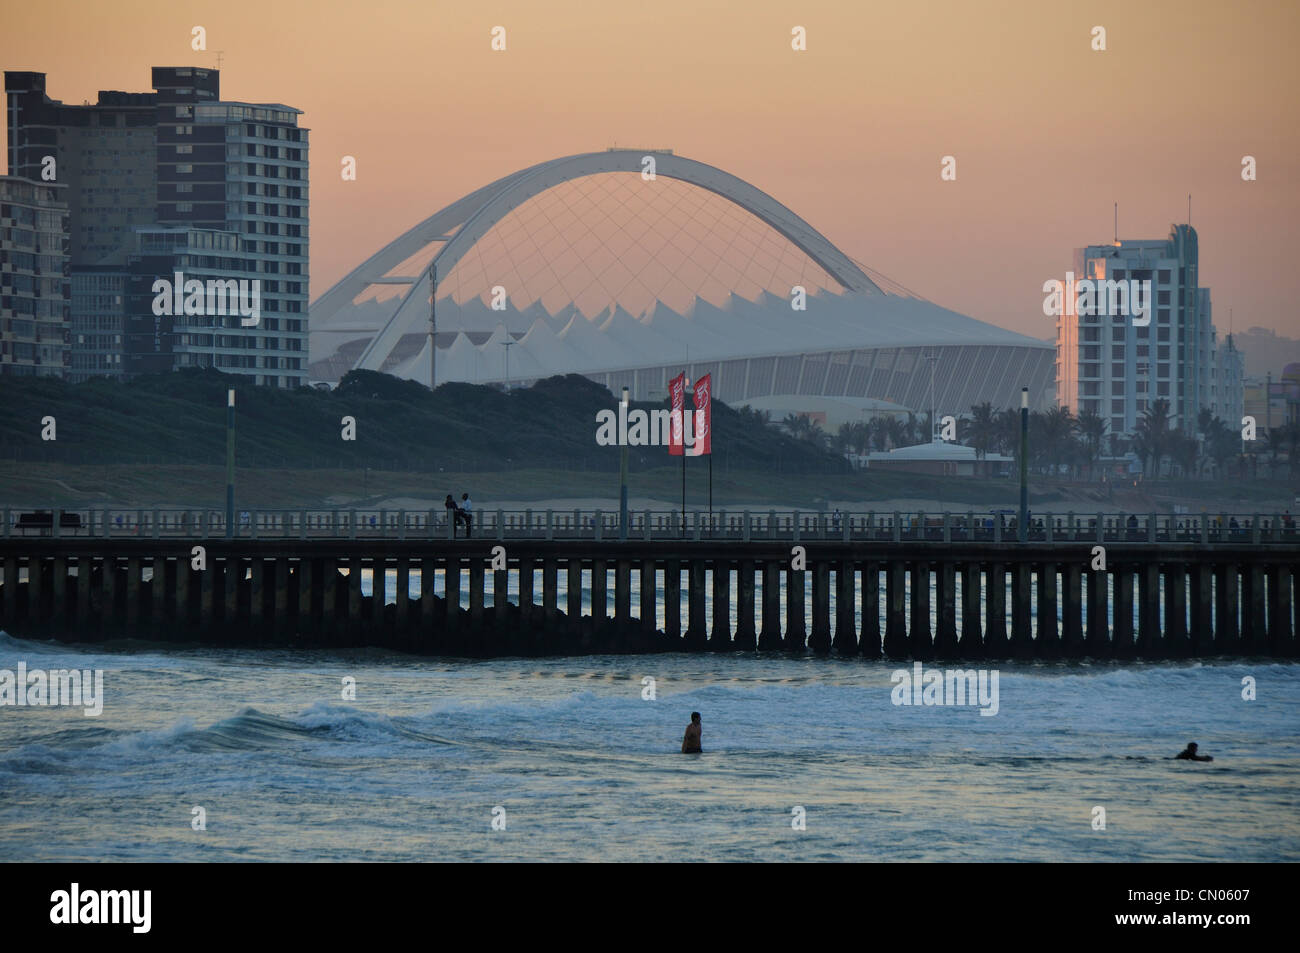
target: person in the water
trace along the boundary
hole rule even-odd
[[[1197,754],[1198,746],[1195,742],[1190,742],[1182,752],[1175,756],[1176,759],[1197,761],[1202,762],[1208,762],[1213,760],[1213,756],[1205,756]]]
[[[681,748],[682,753],[702,753],[701,742],[702,729],[700,712],[693,712],[691,716],[691,722],[686,728]]]

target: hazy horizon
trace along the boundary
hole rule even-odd
[[[1300,321],[1291,305],[1300,196],[1296,97],[1300,73],[1292,48],[1300,13],[1285,2],[1245,2],[1226,15],[1209,3],[1092,4],[1045,8],[1029,3],[929,4],[873,11],[837,3],[748,3],[741,14],[718,2],[599,9],[564,0],[540,8],[513,1],[474,11],[413,2],[374,2],[359,17],[334,4],[232,2],[206,10],[139,1],[96,7],[53,0],[39,8],[9,4],[0,49],[3,68],[44,71],[50,96],[68,103],[93,102],[99,90],[149,91],[151,65],[222,66],[222,99],[283,103],[304,110],[300,123],[311,130],[313,299],[385,243],[425,217],[496,178],[546,159],[613,146],[663,148],[723,168],[773,195],[856,259],[938,304],[1038,339],[1054,335],[1054,320],[1041,314],[1042,283],[1067,271],[1075,247],[1112,240],[1112,202],[1119,202],[1119,238],[1160,238],[1189,215],[1200,236],[1202,285],[1211,288],[1215,323],[1221,331],[1259,326],[1300,337]],[[357,181],[344,182],[337,173],[344,154],[357,157]],[[189,48],[194,24],[206,28],[207,53]],[[940,160],[956,157],[957,181],[940,181]],[[506,27],[507,51],[491,51],[489,31]],[[791,28],[807,28],[807,51],[791,50]],[[1258,181],[1240,178],[1244,155],[1256,157]],[[1090,33],[1105,26],[1107,51],[1094,53]]]

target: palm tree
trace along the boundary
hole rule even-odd
[[[1214,464],[1216,477],[1222,478],[1226,462],[1237,457],[1241,451],[1241,441],[1239,433],[1217,418],[1213,418],[1205,431],[1205,454]]]
[[[1282,426],[1274,428],[1279,445],[1287,455],[1290,476],[1294,477],[1300,469],[1300,429],[1300,423],[1292,422]]]
[[[968,444],[976,450],[976,459],[983,459],[997,442],[997,428],[996,415],[991,402],[986,402],[972,406],[970,419],[964,422]]]
[[[1151,476],[1154,480],[1159,477],[1161,461],[1170,451],[1169,402],[1163,399],[1159,399],[1148,405],[1135,429],[1134,448],[1144,462],[1149,458],[1152,462]]]
[[[1020,436],[1020,412],[1016,409],[1009,408],[997,413],[995,420],[996,424],[997,444],[999,452],[1010,456],[1019,457]]]
[[[885,450],[905,445],[909,442],[910,434],[910,426],[897,417],[890,417],[886,422],[884,432],[886,446]]]
[[[1197,464],[1200,457],[1200,445],[1196,437],[1181,430],[1171,432],[1169,439],[1169,452],[1175,461],[1183,471],[1184,476],[1195,476]]]
[[[1076,426],[1075,418],[1068,407],[1057,406],[1042,414],[1035,414],[1038,424],[1038,439],[1041,444],[1038,455],[1040,459],[1052,466],[1065,461]]]
[[[1093,411],[1087,410],[1080,413],[1076,420],[1076,432],[1082,440],[1083,456],[1089,471],[1090,476],[1093,467],[1100,456],[1108,425],[1107,419]]]
[[[853,424],[847,423],[843,423],[838,429],[832,440],[833,447],[836,452],[842,455],[846,455],[853,450]]]
[[[1208,434],[1216,418],[1215,418],[1211,409],[1202,407],[1198,414],[1197,433],[1204,436]]]
[[[807,439],[809,433],[813,427],[812,421],[805,415],[790,413],[782,420],[782,425],[789,434],[797,439]]]

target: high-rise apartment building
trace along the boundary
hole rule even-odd
[[[134,374],[190,366],[208,366],[253,377],[256,383],[288,387],[307,383],[308,223],[308,131],[298,126],[300,111],[284,105],[220,101],[219,71],[194,67],[157,67],[152,70],[153,93],[100,92],[96,105],[70,106],[47,98],[44,73],[8,72],[10,167],[39,178],[43,170],[68,186],[73,286],[71,375],[77,380],[95,374]],[[156,315],[156,281],[174,282],[180,280],[257,283],[258,319],[201,308]]]
[[[1064,283],[1064,306],[1057,322],[1057,403],[1078,412],[1092,411],[1106,419],[1111,436],[1130,436],[1149,405],[1159,399],[1169,403],[1171,425],[1194,433],[1202,407],[1230,423],[1241,415],[1242,354],[1228,342],[1219,342],[1213,324],[1209,289],[1199,286],[1199,253],[1197,233],[1190,225],[1175,225],[1164,240],[1128,240],[1076,249],[1071,280]],[[1090,284],[1091,308],[1080,295],[1084,281]],[[1122,284],[1122,293],[1111,290]]]
[[[70,275],[68,248],[68,206],[63,200],[64,186],[12,176],[0,176],[0,374],[47,376],[65,376],[70,362]]]

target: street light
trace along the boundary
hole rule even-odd
[[[935,366],[939,356],[931,352],[926,356],[930,366],[930,399],[929,436],[928,443],[933,443],[935,436]]]
[[[620,541],[626,541],[628,532],[628,448],[626,440],[621,440],[620,447]],[[626,421],[629,402],[629,387],[623,386],[621,400],[621,420]],[[625,424],[620,427],[625,431]]]

